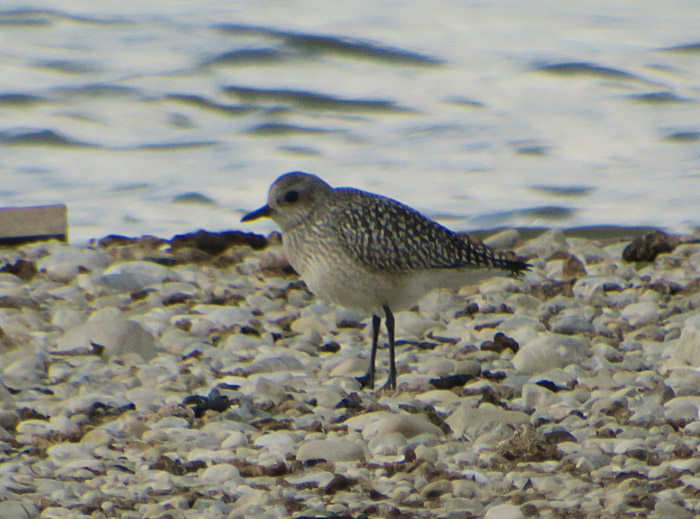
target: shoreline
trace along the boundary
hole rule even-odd
[[[191,233],[169,239],[106,236],[89,247],[51,241],[0,247],[0,428],[0,516],[4,518],[136,517],[343,517],[380,516],[433,518],[454,517],[691,517],[700,512],[700,453],[700,241],[695,234],[637,247],[654,255],[653,262],[624,262],[621,257],[633,238],[647,235],[646,228],[599,227],[565,231],[550,230],[536,237],[506,229],[486,240],[509,244],[535,267],[521,279],[498,277],[455,291],[430,292],[414,310],[397,314],[397,391],[363,391],[354,377],[363,373],[369,352],[368,319],[314,298],[285,262],[276,232],[266,238],[252,233]],[[386,350],[378,354],[380,385],[386,375]]]

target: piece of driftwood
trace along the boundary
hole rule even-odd
[[[0,244],[14,244],[53,238],[66,241],[68,236],[67,225],[67,206],[62,204],[48,206],[0,208]]]

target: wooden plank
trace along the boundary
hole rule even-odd
[[[5,244],[20,243],[45,239],[56,238],[63,241],[67,241],[67,208],[65,204],[58,204],[45,206],[0,208],[0,243]]]

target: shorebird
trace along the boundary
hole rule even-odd
[[[372,315],[372,346],[367,374],[357,378],[363,386],[375,387],[375,363],[382,313],[388,333],[390,357],[389,379],[384,387],[396,388],[394,312],[409,308],[432,289],[461,287],[500,273],[520,274],[531,266],[524,262],[506,257],[466,234],[458,234],[431,220],[417,211],[393,199],[348,187],[334,188],[317,176],[301,172],[291,172],[281,176],[270,186],[267,204],[243,217],[242,223],[268,216],[281,228],[285,253],[290,263],[314,294],[349,309]]]

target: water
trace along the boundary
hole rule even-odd
[[[459,230],[512,226],[650,225],[681,231],[700,225],[700,13],[696,0],[590,2],[533,1],[265,1],[248,2],[151,0],[121,2],[4,0],[0,12],[0,206],[68,203],[71,241],[78,242],[110,234],[169,236],[202,228],[220,230],[244,227],[238,221],[243,212],[263,205],[269,183],[284,171],[301,170],[318,174],[334,185],[351,185],[397,198]],[[271,222],[258,222],[245,228],[266,233],[275,227]]]

